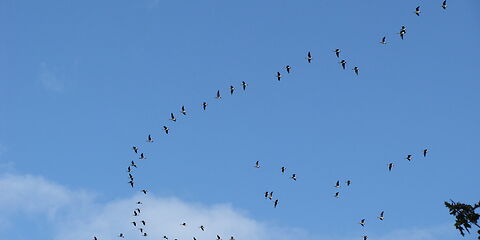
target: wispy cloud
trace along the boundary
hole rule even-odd
[[[56,92],[60,92],[64,91],[65,87],[65,83],[64,80],[60,79],[58,72],[56,69],[49,65],[45,62],[40,63],[39,78],[41,85],[48,90]]]

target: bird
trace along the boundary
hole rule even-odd
[[[259,160],[258,162],[257,160],[254,167],[256,168],[260,168]]]
[[[351,183],[351,180],[347,180],[346,183],[348,187]]]
[[[368,238],[368,236],[364,235],[363,238],[363,240],[367,240]]]
[[[208,106],[207,102],[203,102],[202,106],[203,104],[203,110],[206,110],[207,105]]]
[[[148,191],[144,189],[140,191],[143,192],[145,194],[147,194]]]
[[[442,8],[445,9],[447,8],[447,5],[446,0],[444,0],[442,4]]]
[[[121,232],[118,236],[118,237],[123,238],[124,238],[124,234],[122,233]]]
[[[265,199],[267,199],[269,194],[268,190],[267,192],[266,190],[264,197],[265,195]]]
[[[402,26],[400,32],[399,33],[402,40],[404,39],[404,35],[406,34],[406,27],[404,26]]]
[[[346,60],[342,60],[338,63],[340,63],[343,69],[345,69],[346,65]]]
[[[383,210],[380,214],[380,216],[378,217],[380,220],[384,220],[384,212]]]
[[[420,10],[420,6],[417,6],[414,13],[418,16],[420,16],[421,11]]]
[[[307,59],[308,63],[311,63],[312,57],[310,50],[307,55]]]
[[[336,56],[338,59],[341,51],[340,49],[335,49],[334,51],[336,55]]]
[[[131,180],[127,183],[129,183],[133,189],[134,186],[134,184],[133,180]]]
[[[197,240],[194,236],[193,239],[193,240]]]
[[[138,148],[135,146],[133,146],[132,148],[136,154],[137,152],[138,154]]]
[[[339,198],[340,197],[340,193],[338,192],[336,192],[334,196],[335,198]]]
[[[388,166],[389,171],[391,171],[394,165],[393,163],[389,163]]]
[[[139,228],[139,230],[142,234],[144,230],[143,228]]]
[[[340,186],[340,185],[339,181],[337,181],[334,187],[337,188],[341,187]]]
[[[282,76],[279,71],[278,73],[277,71],[277,79],[279,82]]]
[[[412,155],[408,154],[410,155],[407,155],[407,157],[405,159],[409,161],[413,160],[412,159]]]
[[[169,129],[167,126],[163,126],[163,130],[164,130],[167,135],[169,131]]]
[[[93,237],[94,240],[98,240],[96,236]]]
[[[380,42],[382,44],[387,44],[385,35]]]
[[[222,98],[219,90],[217,90],[216,97],[214,98],[218,99],[221,99]]]
[[[230,86],[230,90],[231,96],[233,94],[235,89],[234,86]]]
[[[281,170],[282,173],[284,173],[286,169],[285,167],[282,167]]]
[[[143,204],[142,202],[138,201],[136,204],[138,205]]]
[[[295,182],[297,180],[296,175],[297,174],[292,174],[291,179],[293,179]]]
[[[180,224],[183,226],[186,226],[186,223],[184,222]]]
[[[132,180],[134,179],[133,174],[132,176],[129,172],[129,179]]]
[[[243,90],[245,90],[248,84],[244,81],[242,81],[242,86]]]
[[[289,72],[290,74],[291,67],[289,65],[285,65],[287,66],[285,67],[288,74]]]
[[[145,227],[146,224],[145,220],[142,220],[141,222]]]
[[[134,161],[131,161],[131,165],[130,166],[137,168],[137,166]]]
[[[167,236],[163,236],[163,238],[168,240],[168,237]]]
[[[277,198],[274,203],[274,208],[276,208],[278,204],[279,200]]]
[[[352,70],[354,70],[355,74],[358,75],[359,73],[359,69],[356,65]]]
[[[429,151],[428,149],[424,149],[423,152],[423,156],[426,157],[426,156]]]
[[[131,166],[128,166],[127,171],[128,173],[132,172]]]
[[[203,225],[202,224],[199,228],[203,231],[205,231],[205,229]]]
[[[147,233],[143,233],[143,236],[146,237],[149,235]]]
[[[221,240],[220,236],[218,235],[216,235],[217,239],[217,240]]]
[[[171,118],[168,120],[173,120],[171,121],[176,122],[176,119],[173,113],[171,113]]]
[[[232,235],[231,238],[228,240],[235,240],[235,239]]]
[[[138,214],[135,210],[133,213],[133,216],[138,216]]]
[[[138,208],[136,208],[135,211],[137,211],[139,213],[142,211]]]
[[[268,197],[271,201],[273,198],[273,192],[274,191],[270,192]]]
[[[141,153],[139,159],[146,159],[145,155],[143,154],[145,153]]]
[[[365,219],[363,219],[358,223],[363,226],[365,225]]]
[[[135,222],[131,222],[135,228],[137,225],[137,223]]]
[[[187,112],[186,111],[184,105],[183,107],[182,105],[181,110],[180,112],[184,115],[186,115]]]
[[[149,134],[147,138],[146,142],[151,142],[149,143],[153,142],[153,140],[150,134]]]

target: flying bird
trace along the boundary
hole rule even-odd
[[[279,82],[282,76],[279,71],[278,73],[277,71],[277,79]]]
[[[402,26],[400,32],[399,33],[402,40],[404,39],[404,35],[406,34],[406,27],[404,26]]]
[[[134,179],[133,174],[132,176],[129,172],[129,179],[132,180]]]
[[[259,160],[258,162],[257,160],[254,167],[256,168],[260,168]]]
[[[271,201],[273,198],[273,192],[274,191],[270,192],[268,197]]]
[[[380,42],[382,44],[387,44],[385,35]]]
[[[286,169],[285,167],[282,167],[281,170],[282,173],[284,173]]]
[[[230,90],[231,96],[233,94],[235,89],[234,86],[230,86]]]
[[[338,192],[336,192],[334,196],[335,198],[339,198],[340,197],[340,193]]]
[[[357,76],[359,73],[359,68],[357,67],[355,67],[351,70],[355,70],[354,71]]]
[[[414,13],[418,16],[420,16],[421,11],[420,10],[420,6],[417,6]]]
[[[95,237],[94,235],[93,240],[98,240],[96,236]]]
[[[146,142],[151,142],[149,143],[153,142],[153,140],[150,134],[149,134],[147,138]]]
[[[145,194],[147,194],[147,190],[144,189],[140,191],[143,192]]]
[[[143,233],[143,236],[146,237],[147,237],[148,234],[147,233]]]
[[[410,155],[407,155],[407,157],[405,159],[409,161],[413,160],[412,159],[412,155],[408,154]]]
[[[128,166],[127,171],[128,173],[132,172],[131,166]]]
[[[368,238],[368,236],[364,235],[363,238],[363,240],[367,240]]]
[[[337,188],[341,187],[340,186],[340,185],[339,181],[337,181],[334,187]]]
[[[203,231],[205,231],[205,229],[203,225],[202,224],[199,228]]]
[[[312,57],[310,50],[307,55],[307,59],[308,63],[311,63]]]
[[[145,227],[146,224],[145,220],[142,220],[141,222]]]
[[[338,59],[341,51],[340,49],[335,49],[334,51],[336,55],[336,56]]]
[[[231,238],[228,240],[235,240],[235,239],[232,235]]]
[[[133,189],[134,186],[134,181],[132,180],[131,179],[128,183],[130,184]]]
[[[220,236],[218,235],[216,235],[217,239],[217,240],[221,240]]]
[[[137,168],[137,167],[134,161],[131,161],[131,165],[130,166]]]
[[[146,159],[146,156],[145,158],[144,153],[141,153],[139,159]]]
[[[293,179],[295,182],[297,180],[296,175],[297,174],[292,174],[291,179]]]
[[[269,194],[268,190],[267,192],[266,190],[264,197],[265,195],[265,199],[267,199]]]
[[[135,146],[133,146],[132,148],[136,154],[137,152],[138,154],[138,148]]]
[[[220,92],[221,91],[217,90],[216,97],[214,98],[219,99],[221,99],[222,98],[220,94]]]
[[[136,204],[141,205],[139,204],[144,204],[142,202],[138,201]]]
[[[278,204],[279,200],[277,200],[279,199],[275,200],[274,204],[274,208],[276,208]]]
[[[442,4],[442,8],[445,9],[447,8],[447,4],[446,0],[444,0]]]
[[[358,223],[363,226],[365,225],[365,219],[363,219]]]
[[[289,72],[290,74],[291,67],[289,65],[285,65],[287,66],[285,67],[288,74]]]
[[[388,166],[389,171],[391,171],[394,165],[393,163],[389,163]]]
[[[206,110],[206,107],[209,105],[205,102],[203,102],[202,106],[203,104],[203,110]]]
[[[186,223],[184,222],[180,224],[185,227],[186,225]]]
[[[134,211],[133,214],[133,216],[138,216],[138,212],[136,211]]]
[[[176,122],[176,119],[173,113],[171,113],[171,118],[168,120],[173,120],[171,121]]]
[[[378,217],[380,220],[384,220],[384,212],[383,210],[380,214],[380,216]]]
[[[348,187],[351,183],[351,180],[347,180],[346,183]]]
[[[135,222],[131,222],[135,228],[137,225],[137,223]]]
[[[345,69],[346,65],[346,60],[342,60],[338,63],[340,63],[343,69]]]
[[[242,81],[242,86],[243,90],[245,90],[248,84],[244,81]]]
[[[167,126],[163,126],[163,130],[164,130],[167,135],[169,131],[169,129]]]
[[[428,149],[424,149],[423,152],[423,156],[426,157],[426,156],[429,151]]]
[[[124,234],[122,233],[121,232],[118,236],[118,237],[123,238],[124,238]]]
[[[180,112],[184,115],[186,115],[187,112],[186,111],[185,107],[183,106],[182,105],[181,110]]]

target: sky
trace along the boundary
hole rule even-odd
[[[479,201],[478,178],[480,141],[479,82],[480,2],[475,0],[449,1],[446,11],[441,8],[442,1],[328,1],[324,0],[166,1],[159,0],[77,1],[65,0],[25,1],[1,0],[0,5],[0,232],[2,238],[16,240],[43,239],[47,240],[116,239],[117,233],[124,233],[127,239],[144,239],[131,224],[136,201],[143,201],[141,218],[147,221],[148,239],[159,239],[164,235],[179,239],[215,239],[216,234],[229,238],[259,240],[328,239],[339,240],[368,238],[384,240],[404,239],[441,240],[461,238],[453,226],[454,219],[442,203],[450,199],[468,203]],[[132,159],[139,165],[134,171],[136,187],[131,189],[126,169]],[[280,204],[273,209],[273,202],[263,198],[264,191],[273,191]],[[140,161],[131,146],[137,146],[148,158]],[[402,25],[407,27],[404,41],[398,34]],[[314,56],[311,64],[305,60],[308,50]],[[342,58],[348,62],[344,71],[338,63]],[[186,107],[187,116],[179,114],[182,104]],[[171,111],[178,117],[176,122],[169,121]],[[422,12],[420,17],[413,13],[419,4]],[[222,93],[222,100],[214,99],[217,89]],[[243,80],[249,84],[244,92],[240,87]],[[375,218],[385,210],[385,221]],[[289,75],[283,67],[288,64],[293,68]],[[203,100],[209,103],[206,111],[201,110]],[[352,69],[355,65],[361,69],[357,77]],[[385,46],[379,43],[383,35],[388,40]],[[431,150],[425,158],[421,155],[424,148]],[[396,164],[390,173],[387,168],[389,162]],[[163,125],[171,128],[167,136],[163,131]],[[339,189],[333,188],[337,179],[342,184]],[[276,78],[277,70],[283,74],[280,82]],[[233,95],[228,94],[232,84],[236,89]],[[155,142],[145,142],[150,133]],[[201,224],[206,227],[205,233],[197,229]],[[332,50],[341,49],[339,59]],[[148,195],[140,194],[140,189],[148,189]],[[357,223],[366,218],[365,228]],[[409,154],[414,156],[410,162],[404,158]],[[348,188],[344,183],[347,179],[353,182]],[[289,178],[294,172],[298,181]],[[332,197],[338,190],[340,198]]]

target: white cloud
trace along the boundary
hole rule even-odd
[[[60,92],[62,92],[65,88],[65,83],[58,77],[58,73],[50,66],[45,62],[42,62],[40,66],[39,75],[39,79],[42,85],[47,89],[51,91]]]
[[[241,211],[228,204],[206,205],[195,203],[190,203],[174,198],[158,197],[151,193],[146,195],[140,194],[127,198],[101,203],[96,202],[94,194],[84,191],[74,191],[40,177],[27,175],[4,174],[0,176],[0,235],[14,224],[9,222],[12,216],[25,216],[38,215],[47,221],[56,224],[47,224],[53,228],[47,231],[52,233],[50,239],[61,240],[78,240],[91,239],[94,235],[101,239],[115,239],[116,234],[124,233],[127,239],[140,239],[139,227],[135,227],[129,222],[134,221],[140,224],[140,220],[145,220],[147,224],[143,227],[152,239],[161,239],[165,235],[172,239],[191,239],[195,236],[198,240],[209,239],[216,239],[217,233],[225,240],[229,239],[233,235],[237,239],[259,240],[328,239],[356,239],[351,236],[352,232],[345,232],[335,236],[315,236],[301,229],[275,226],[269,223],[257,221]],[[396,230],[382,236],[370,236],[371,239],[387,240],[402,239],[418,240],[443,239],[458,236],[450,224],[423,229],[416,229]],[[132,216],[137,201],[142,201],[140,217]],[[199,229],[200,224],[205,226],[205,233]],[[187,227],[180,226],[181,222],[187,222]]]
[[[173,238],[184,239],[193,239],[193,235],[198,239],[215,239],[218,233],[223,239],[228,239],[233,235],[237,239],[263,240],[274,239],[284,240],[297,238],[308,239],[306,232],[296,229],[286,229],[273,226],[255,220],[228,204],[222,204],[209,206],[196,203],[188,203],[175,198],[169,198],[157,197],[150,193],[146,196],[139,194],[130,198],[111,201],[104,204],[96,203],[94,195],[83,191],[74,191],[36,176],[7,174],[0,176],[0,221],[8,224],[9,215],[44,215],[46,220],[57,223],[52,225],[53,239],[60,240],[71,240],[90,239],[94,235],[102,239],[111,239],[121,232],[128,237],[140,236],[139,231],[130,222],[143,220],[147,223],[144,229],[154,239],[160,239],[165,235]],[[142,201],[140,216],[136,217],[132,216],[137,201]],[[198,227],[203,224],[206,229],[202,232]],[[187,222],[187,227],[180,226],[181,222]]]

